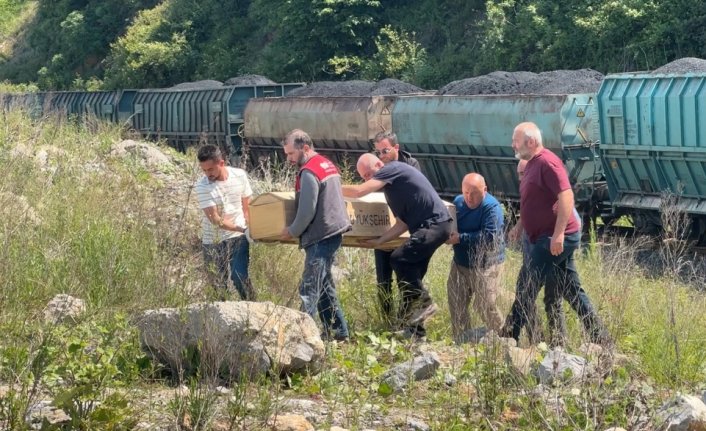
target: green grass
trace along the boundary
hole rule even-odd
[[[185,412],[199,408],[208,400],[210,418],[199,418],[201,424],[223,421],[250,429],[261,429],[286,398],[322,399],[331,410],[316,425],[317,429],[336,424],[354,429],[377,428],[371,421],[382,418],[402,428],[409,418],[421,419],[437,430],[504,429],[602,429],[619,425],[629,428],[630,418],[642,413],[650,414],[673,391],[694,392],[705,385],[706,327],[701,323],[706,300],[700,285],[679,283],[667,267],[663,277],[648,277],[634,262],[635,249],[625,244],[609,251],[594,245],[578,255],[579,270],[584,285],[628,361],[617,364],[604,375],[570,387],[547,387],[548,398],[535,396],[535,379],[514,374],[494,348],[452,345],[445,287],[452,251],[445,245],[435,254],[425,281],[441,310],[429,324],[429,344],[421,348],[438,351],[445,368],[432,379],[414,384],[403,394],[390,394],[380,383],[380,375],[390,367],[415,355],[421,347],[391,339],[377,311],[373,252],[347,247],[338,252],[337,265],[346,275],[337,283],[343,306],[356,339],[353,344],[328,346],[326,365],[319,375],[291,376],[285,381],[231,382],[236,398],[216,400],[214,410],[206,387],[193,387],[178,397],[168,381],[140,352],[136,332],[129,322],[140,310],[178,306],[210,298],[201,263],[198,211],[188,186],[200,175],[192,154],[182,155],[163,148],[175,160],[172,168],[161,170],[145,167],[136,159],[110,156],[111,145],[121,140],[121,129],[96,122],[34,121],[19,113],[0,116],[0,307],[0,386],[10,386],[10,391],[0,397],[0,422],[26,430],[23,412],[31,400],[49,396],[71,413],[75,429],[126,429],[138,419],[161,421],[165,415],[186,430]],[[296,246],[257,243],[251,249],[251,273],[262,300],[299,308],[298,287],[304,255]],[[67,293],[87,300],[88,313],[74,328],[48,325],[42,322],[42,309],[56,293]],[[256,192],[292,187],[291,171],[280,167],[257,175],[253,185]],[[503,276],[502,312],[508,311],[520,262],[519,252],[510,249]],[[570,332],[569,350],[575,351],[585,341],[574,313],[566,306]],[[172,410],[151,398],[163,392],[173,399]],[[566,405],[558,412],[545,400],[560,396]],[[443,380],[446,372],[458,377],[458,383],[448,387]],[[642,393],[634,388],[647,385],[655,391]],[[47,153],[46,163],[36,155]],[[27,207],[16,203],[21,195]]]

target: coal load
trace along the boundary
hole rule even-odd
[[[187,82],[182,83],[172,86],[171,89],[182,90],[200,90],[222,88],[224,83],[214,80],[199,80],[201,81]]]
[[[384,79],[375,84],[370,92],[371,96],[380,95],[387,95],[410,94],[423,92],[424,90],[411,84],[395,79]]]
[[[249,75],[244,75],[230,78],[224,82],[225,85],[238,86],[257,86],[272,85],[276,85],[277,83],[261,75],[251,74],[247,74]]]
[[[499,71],[484,75],[451,82],[439,90],[436,94],[445,95],[482,95],[505,94],[512,95],[523,94],[534,95],[596,93],[604,77],[601,73],[591,69],[581,69],[579,70],[558,70],[539,73],[527,72],[509,72]]]
[[[370,94],[375,83],[369,81],[355,80],[349,81],[326,81],[314,82],[305,86],[292,90],[287,95],[291,97],[306,97],[310,96],[317,97],[358,96],[366,96]]]
[[[417,93],[423,92],[423,90],[411,84],[395,79],[385,79],[378,82],[365,81],[361,80],[341,81],[327,81],[315,82],[289,92],[287,96],[294,97],[329,97],[352,96],[363,97],[385,95],[393,95]]]
[[[666,64],[652,71],[653,74],[664,74],[673,73],[677,74],[684,73],[702,73],[706,72],[706,60],[693,57],[685,57]]]

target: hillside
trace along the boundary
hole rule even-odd
[[[230,346],[199,339],[196,349],[174,349],[190,367],[178,371],[156,360],[151,349],[145,349],[137,327],[147,311],[174,307],[172,323],[184,322],[184,306],[201,302],[229,309],[245,302],[215,302],[202,265],[198,210],[191,186],[201,173],[192,154],[185,155],[168,148],[124,139],[130,137],[116,126],[88,120],[76,123],[52,119],[32,120],[17,111],[0,117],[0,278],[0,429],[169,430],[304,429],[343,430],[484,430],[607,429],[617,426],[637,430],[653,430],[671,424],[692,422],[690,430],[704,425],[686,417],[687,407],[694,406],[692,418],[706,414],[701,400],[678,394],[700,394],[706,387],[706,329],[702,323],[705,304],[703,270],[693,266],[689,283],[674,277],[692,262],[668,246],[644,270],[636,264],[641,246],[614,239],[592,240],[577,259],[583,283],[616,342],[614,351],[587,344],[579,321],[568,308],[570,364],[579,368],[555,370],[554,361],[566,353],[520,339],[519,348],[496,336],[456,346],[451,340],[446,282],[452,252],[445,246],[435,254],[425,280],[440,310],[429,322],[427,341],[396,340],[376,308],[375,264],[371,250],[345,247],[336,255],[337,288],[354,337],[349,343],[319,342],[323,354],[315,372],[232,377],[216,365]],[[297,284],[304,264],[303,253],[294,245],[253,243],[250,273],[264,308],[276,305],[297,309],[299,302]],[[509,309],[521,260],[519,251],[509,249],[498,300],[504,312]],[[292,187],[291,171],[280,170],[260,179],[252,172],[254,193]],[[66,297],[64,293],[84,302],[69,317],[57,318],[72,310]],[[419,369],[397,368],[414,359]]]
[[[701,30],[706,23],[706,3],[696,0],[663,0],[647,2],[628,0],[601,2],[586,0],[564,3],[547,0],[506,0],[500,3],[477,0],[409,0],[394,2],[371,0],[295,0],[284,2],[277,0],[138,0],[94,1],[0,0],[0,79],[15,84],[36,83],[41,89],[166,87],[180,82],[207,79],[225,80],[230,77],[255,73],[280,82],[327,80],[398,78],[426,89],[436,89],[452,81],[498,70],[539,72],[548,70],[592,68],[603,73],[653,69],[680,57],[706,57],[706,37]]]

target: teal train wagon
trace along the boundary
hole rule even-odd
[[[703,237],[706,232],[706,74],[642,74],[616,74],[606,76],[598,93],[601,146],[600,152],[615,216],[630,215],[638,229],[647,232],[659,230],[663,224],[662,217],[674,209],[691,217],[693,235]]]

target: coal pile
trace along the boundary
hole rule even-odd
[[[223,83],[219,81],[213,80],[199,80],[201,81],[187,82],[182,83],[172,86],[171,89],[186,90],[195,90],[214,89],[223,87]]]
[[[370,95],[385,95],[408,94],[424,92],[424,90],[411,84],[395,79],[385,79],[376,83],[371,90]]]
[[[659,68],[651,72],[655,74],[680,73],[701,73],[706,72],[706,60],[693,57],[685,57],[666,64]]]
[[[360,80],[342,81],[327,81],[315,82],[300,88],[295,89],[287,94],[291,97],[309,97],[307,96],[322,97],[356,96],[361,97],[381,95],[388,95],[418,93],[424,90],[411,84],[395,79],[385,79],[378,82],[364,81]]]
[[[314,82],[305,86],[292,90],[287,95],[291,97],[305,97],[309,96],[320,97],[351,96],[365,96],[369,95],[373,88],[375,83],[369,81],[355,80],[349,81],[326,81]]]
[[[251,86],[272,85],[276,85],[277,83],[261,75],[251,74],[247,74],[249,75],[244,75],[230,78],[224,82],[225,85],[240,86]]]
[[[486,75],[454,81],[441,88],[437,93],[441,95],[472,95],[495,94],[526,94],[530,95],[596,93],[604,77],[601,73],[591,69],[581,69],[579,70],[558,70],[539,73],[527,72],[511,72],[497,71]]]

